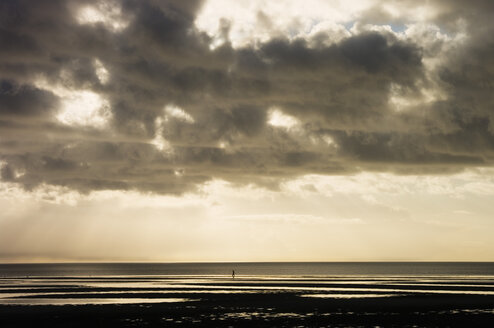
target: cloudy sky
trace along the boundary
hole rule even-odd
[[[7,0],[0,3],[0,262],[60,261],[219,261],[494,260],[494,62],[494,2],[489,0],[387,0],[307,0],[303,1],[221,0],[187,1],[175,0]]]

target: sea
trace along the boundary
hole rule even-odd
[[[494,276],[494,262],[237,262],[225,263],[219,263],[47,263],[25,264],[0,264],[0,277],[6,278],[17,277],[58,277],[79,276],[83,277],[98,276],[151,276],[184,275],[188,276],[199,275],[224,275],[229,276],[233,269],[239,277],[241,276],[349,276],[474,276]]]

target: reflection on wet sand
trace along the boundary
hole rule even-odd
[[[372,298],[387,297],[400,296],[404,296],[401,294],[340,294],[334,293],[332,294],[304,294],[299,296],[303,297],[324,298],[344,299],[353,298]]]
[[[90,277],[12,277],[0,279],[0,304],[42,305],[47,304],[117,304],[171,302],[181,302],[190,301],[189,297],[195,300],[217,294],[277,294],[290,293],[298,296],[310,298],[356,299],[398,296],[403,297],[420,294],[485,295],[494,295],[494,279],[489,276],[475,276],[383,277],[361,276],[354,277],[344,276],[238,276],[234,279],[216,275],[208,276],[112,276]]]
[[[86,305],[109,304],[132,304],[155,303],[166,303],[185,302],[190,300],[183,298],[5,298],[0,300],[0,304],[7,305]]]

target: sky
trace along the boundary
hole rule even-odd
[[[4,0],[0,4],[0,262],[151,261],[155,262],[234,261],[494,261],[494,89],[494,2],[489,0],[307,0],[303,1],[221,0]]]

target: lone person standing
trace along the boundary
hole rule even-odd
[[[235,272],[236,271],[232,270],[232,279],[236,278],[235,277]]]

